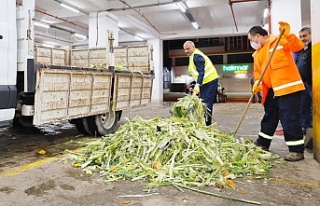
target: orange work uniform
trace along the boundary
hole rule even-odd
[[[302,132],[300,116],[300,91],[303,91],[305,88],[293,58],[293,52],[301,50],[304,46],[301,40],[293,34],[289,34],[288,36],[282,37],[277,47],[269,65],[262,79],[262,101],[265,113],[260,123],[261,127],[258,137],[257,142],[265,148],[269,148],[280,119],[280,121],[284,131],[284,137],[290,152],[304,153],[304,142]],[[270,36],[263,46],[254,53],[254,76],[256,80],[260,78],[264,67],[276,44],[277,36]]]
[[[300,76],[299,72],[292,56],[292,52],[296,52],[302,49],[304,46],[303,42],[297,37],[293,34],[289,34],[288,36],[282,37],[279,43],[268,67],[262,79],[262,104],[264,104],[269,89],[272,88],[275,96],[280,96],[304,90],[305,88]],[[253,54],[254,62],[254,73],[255,81],[259,80],[262,73],[262,70],[275,46],[278,36],[270,36],[268,41],[264,43],[264,45]]]

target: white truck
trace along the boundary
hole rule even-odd
[[[104,135],[114,131],[124,109],[145,105],[151,101],[152,85],[152,49],[150,45],[113,47],[112,40],[107,48],[64,51],[47,48],[39,48],[35,49],[32,30],[32,18],[30,18],[30,10],[23,6],[17,7],[16,1],[0,0],[0,123],[0,127],[7,127],[15,123],[25,126],[35,126],[51,122],[67,120],[74,124],[82,134]],[[99,68],[89,68],[90,63],[95,59],[99,60],[99,63],[103,62],[107,69]],[[55,58],[62,52],[69,55],[63,55],[64,64],[55,65]],[[117,72],[114,68],[114,62],[129,70],[127,71]],[[143,67],[143,72],[138,70]],[[46,65],[40,64],[44,61]]]

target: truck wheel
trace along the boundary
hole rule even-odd
[[[19,119],[19,124],[23,126],[24,127],[29,128],[34,127],[33,124],[33,118],[32,116],[28,117],[30,116],[21,116]]]
[[[90,128],[90,129],[95,131],[96,135],[101,136],[103,136],[115,132],[117,128],[118,116],[118,112],[108,112],[110,113],[101,114],[89,117],[88,118],[88,124]]]
[[[77,129],[81,134],[86,134],[87,136],[87,134],[91,135],[93,134],[89,128],[88,122],[86,118],[78,118],[80,119],[75,119],[71,121],[75,124],[75,125]]]

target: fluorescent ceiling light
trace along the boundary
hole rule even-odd
[[[192,26],[196,29],[199,29],[199,26],[197,22],[191,22]]]
[[[185,4],[181,1],[180,1],[176,3],[178,4],[177,5],[179,8],[183,13],[186,12],[187,8]]]
[[[54,45],[43,43],[42,46],[52,48],[54,48]]]
[[[71,11],[78,13],[80,12],[80,11],[74,8],[69,6],[62,3],[60,3],[60,6],[70,10]]]
[[[268,8],[265,8],[263,16],[265,19],[268,15]]]
[[[138,36],[134,36],[135,38],[136,39],[140,41],[144,41],[143,40],[142,38]]]
[[[50,25],[40,22],[36,21],[34,21],[34,25],[37,26],[45,28],[50,28]]]
[[[76,37],[84,39],[88,39],[86,38],[88,37],[82,34],[74,33],[73,35]]]
[[[47,23],[47,24],[51,24],[58,23],[56,21],[48,19],[41,19],[41,21]]]

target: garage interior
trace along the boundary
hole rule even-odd
[[[250,81],[253,75],[253,54],[255,50],[251,48],[247,35],[250,28],[255,25],[261,25],[271,34],[279,35],[278,21],[283,20],[290,22],[292,32],[298,35],[300,29],[305,26],[316,27],[316,14],[320,10],[317,0],[44,0],[16,0],[17,20],[17,27],[26,32],[18,33],[18,54],[21,53],[21,48],[31,42],[28,52],[36,64],[50,68],[67,68],[73,71],[79,70],[84,72],[96,69],[103,72],[111,65],[118,68],[137,68],[132,77],[124,78],[123,83],[132,85],[140,80],[152,88],[145,99],[140,95],[140,100],[132,100],[128,90],[122,90],[124,95],[129,95],[129,106],[125,105],[111,117],[120,125],[112,125],[112,132],[128,123],[137,131],[141,131],[144,123],[138,126],[133,125],[133,119],[139,116],[146,119],[157,118],[172,119],[172,108],[177,101],[186,94],[186,86],[193,81],[188,71],[189,58],[183,50],[184,41],[190,40],[210,58],[218,72],[220,85],[226,92],[227,100],[220,104],[214,104],[213,117],[215,122],[213,127],[228,135],[234,135],[234,131],[240,118],[244,117],[237,136],[240,142],[248,140],[253,141],[258,135],[264,111],[262,104],[248,102],[252,94]],[[201,188],[207,192],[201,192],[173,185],[156,187],[151,190],[140,175],[141,181],[128,181],[120,178],[113,182],[105,180],[102,173],[85,174],[81,165],[67,163],[63,160],[67,153],[74,155],[81,150],[86,143],[100,140],[100,135],[91,123],[98,121],[96,116],[82,117],[73,121],[60,121],[29,128],[20,127],[0,128],[0,205],[16,206],[33,205],[99,205],[116,206],[120,205],[151,206],[237,205],[281,205],[285,206],[306,205],[315,206],[319,205],[320,179],[319,175],[320,163],[319,112],[318,95],[314,93],[314,149],[305,149],[305,160],[298,162],[283,162],[283,157],[287,152],[288,148],[284,140],[283,127],[279,124],[269,151],[280,156],[280,160],[276,161],[268,175],[254,176],[248,175],[235,179],[226,172],[220,177],[224,180],[230,177],[228,184],[217,188],[212,185]],[[122,64],[118,60],[109,65],[107,52],[116,48],[131,50],[139,58],[140,47],[147,53],[151,51],[148,72],[140,71],[136,65]],[[157,125],[152,131],[158,138],[166,128],[171,132],[172,125]],[[320,29],[314,28],[314,42],[319,41]],[[130,150],[116,150],[115,154],[133,155]],[[164,148],[170,144],[173,139],[164,138]],[[90,51],[97,51],[97,58],[89,58]],[[101,125],[108,117],[101,115]],[[82,82],[82,87],[95,87]],[[18,68],[18,80],[23,74]],[[143,79],[146,73],[153,78]],[[87,52],[88,56],[83,59],[81,55]],[[73,73],[64,79],[72,79]],[[270,154],[259,151],[266,157]],[[315,80],[315,88],[320,87]],[[141,93],[145,89],[142,82]],[[151,144],[142,141],[141,145]],[[130,136],[126,133],[123,138]],[[186,135],[186,141],[190,141]]]

